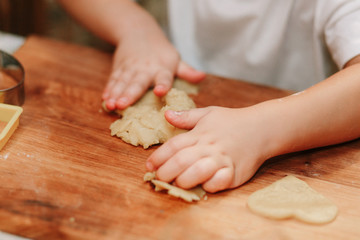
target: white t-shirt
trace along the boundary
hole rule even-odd
[[[295,90],[302,90],[324,79],[343,67],[346,62],[360,53],[360,0],[168,0],[170,35],[172,41],[180,53],[183,60],[196,68],[216,75]]]

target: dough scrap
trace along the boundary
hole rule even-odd
[[[269,218],[276,219],[294,218],[303,221],[307,223],[320,224],[331,222],[337,216],[338,210],[337,206],[335,205],[329,200],[311,188],[303,181],[293,176],[289,175],[277,181],[266,187],[255,192],[249,196],[247,203],[250,210],[258,214]]]
[[[180,198],[188,202],[197,201],[201,200],[201,198],[205,198],[206,193],[201,186],[198,186],[188,190],[185,190],[165,182],[158,180],[155,179],[155,172],[147,172],[144,176],[144,181],[147,182],[151,182],[155,187],[155,191],[159,191],[166,190],[169,195]]]
[[[156,144],[163,143],[170,138],[181,133],[186,132],[186,130],[176,128],[167,122],[164,115],[166,110],[173,110],[177,111],[188,110],[196,107],[195,104],[185,91],[179,90],[173,88],[162,98],[158,97],[150,90],[135,104],[122,111],[116,111],[122,118],[117,120],[110,125],[111,136],[115,135],[124,141],[135,146],[142,145],[144,149]]]

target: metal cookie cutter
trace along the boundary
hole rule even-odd
[[[24,82],[24,69],[20,62],[12,56],[0,50],[0,103],[3,103],[20,106],[23,105],[25,99]]]

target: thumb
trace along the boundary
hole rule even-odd
[[[206,76],[206,75],[204,72],[196,70],[187,64],[185,62],[181,61],[178,66],[177,70],[176,71],[176,76],[189,82],[193,83],[197,83],[203,80]]]
[[[167,110],[165,113],[165,117],[168,122],[174,126],[178,128],[185,129],[189,130],[195,127],[195,126],[203,116],[204,116],[209,112],[209,108],[196,108],[198,109],[193,109],[186,111],[179,111]]]

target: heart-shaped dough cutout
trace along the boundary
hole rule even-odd
[[[250,210],[260,215],[275,219],[284,219],[293,217],[297,219],[308,223],[321,224],[330,222],[335,219],[338,209],[332,202],[311,188],[303,181],[293,176],[289,175],[273,183],[267,187],[259,190],[249,196],[247,204]]]

